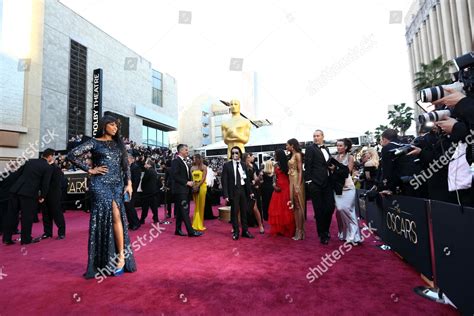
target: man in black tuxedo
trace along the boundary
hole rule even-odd
[[[41,239],[51,238],[53,235],[53,227],[52,223],[53,219],[58,229],[58,239],[60,240],[65,238],[65,220],[63,212],[61,207],[62,187],[62,183],[64,178],[64,174],[60,168],[54,163],[51,166],[52,170],[53,168],[49,190],[46,196],[45,202],[42,208],[44,233]]]
[[[126,213],[129,224],[129,229],[133,230],[137,230],[141,226],[135,207],[135,203],[137,198],[137,194],[132,194],[132,197],[129,202],[125,202]],[[135,162],[135,158],[132,153],[128,153],[128,159],[130,166],[132,186],[133,192],[137,192],[141,177],[141,167]]]
[[[41,158],[27,161],[20,171],[20,176],[10,190],[11,196],[6,221],[4,228],[3,242],[6,244],[14,244],[11,237],[13,233],[16,229],[16,225],[19,212],[21,209],[21,244],[27,244],[39,242],[39,238],[32,238],[31,234],[34,214],[38,207],[38,200],[41,204],[47,195],[49,190],[53,169],[50,165],[54,160],[54,150],[48,148],[43,153]]]
[[[231,202],[231,220],[233,228],[233,240],[239,240],[239,232],[238,219],[237,215],[240,210],[240,216],[242,227],[242,237],[251,238],[255,238],[248,231],[247,215],[249,197],[253,199],[254,195],[251,192],[250,180],[247,176],[247,169],[245,163],[241,162],[242,153],[239,147],[237,145],[231,149],[231,160],[227,162],[223,165],[222,176],[222,181],[223,195],[227,202]]]
[[[144,175],[142,179],[141,185],[142,191],[142,210],[140,222],[143,225],[148,214],[148,209],[151,208],[153,216],[153,222],[158,223],[157,191],[158,175],[155,169],[155,165],[153,161],[149,157],[145,163],[145,170]]]
[[[189,216],[189,204],[193,183],[191,180],[191,174],[188,166],[185,161],[185,159],[189,154],[188,146],[184,144],[180,144],[177,148],[178,152],[178,156],[172,161],[171,168],[171,176],[172,190],[174,197],[175,206],[176,226],[175,235],[184,236],[186,235],[181,231],[181,223],[184,221],[189,237],[198,237],[202,235],[202,233],[193,230]]]
[[[330,182],[328,166],[328,161],[331,156],[328,149],[324,145],[324,133],[320,130],[316,130],[313,134],[313,139],[314,143],[308,146],[305,151],[304,161],[305,169],[304,175],[306,183],[308,183],[309,194],[312,200],[318,235],[322,244],[328,244],[330,237],[329,231],[335,206],[333,190]]]

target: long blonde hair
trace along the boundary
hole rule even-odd
[[[266,162],[265,160],[264,166],[264,170],[263,168],[264,173],[265,173],[271,176],[274,172],[274,168],[273,163],[271,160],[267,160]]]
[[[367,151],[370,157],[369,160],[363,165],[370,166],[375,166],[377,169],[379,166],[379,156],[377,152],[374,148],[368,148]]]

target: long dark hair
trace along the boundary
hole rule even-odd
[[[300,153],[301,156],[303,156],[302,150],[299,143],[296,138],[292,138],[287,141],[287,144],[292,146],[294,148],[295,152]],[[288,157],[288,159],[289,161],[292,157],[293,153],[291,151]]]
[[[338,139],[337,142],[342,142],[345,147],[346,147],[345,152],[346,153],[350,153],[352,148],[352,143],[350,139],[346,138],[342,139]]]
[[[121,165],[123,170],[127,170],[128,166],[128,155],[120,133],[121,127],[121,123],[119,119],[111,115],[104,115],[100,120],[96,137],[97,138],[104,136],[105,132],[106,125],[114,122],[117,126],[117,130],[116,134],[111,137],[117,144],[122,153]]]
[[[277,149],[275,152],[275,159],[278,164],[279,168],[286,174],[288,174],[288,169],[289,171],[288,165],[288,161],[287,157],[282,149]]]

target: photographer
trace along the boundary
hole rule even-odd
[[[382,177],[384,185],[383,188],[390,191],[394,194],[399,194],[413,196],[422,196],[421,187],[415,188],[410,183],[411,178],[420,171],[420,167],[416,164],[414,155],[410,153],[411,149],[409,145],[400,143],[398,137],[398,132],[393,129],[387,129],[381,134],[382,156]]]
[[[461,120],[468,122],[470,125],[474,124],[474,98],[466,95],[451,88],[445,88],[445,94],[448,95],[432,103],[436,106],[444,105],[453,110],[453,115]]]

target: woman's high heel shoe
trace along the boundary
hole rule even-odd
[[[296,230],[295,236],[291,238],[294,240],[300,240],[302,239],[301,235],[301,231],[300,230]]]
[[[259,232],[260,234],[264,234],[265,232],[264,228],[265,227],[261,226]]]
[[[116,268],[113,274],[115,276],[120,276],[124,274],[125,263],[125,259],[119,261],[122,262],[123,260],[123,264],[121,268]]]
[[[113,274],[114,274],[115,277],[120,276],[124,274],[124,265],[122,268],[118,269],[115,270]]]

